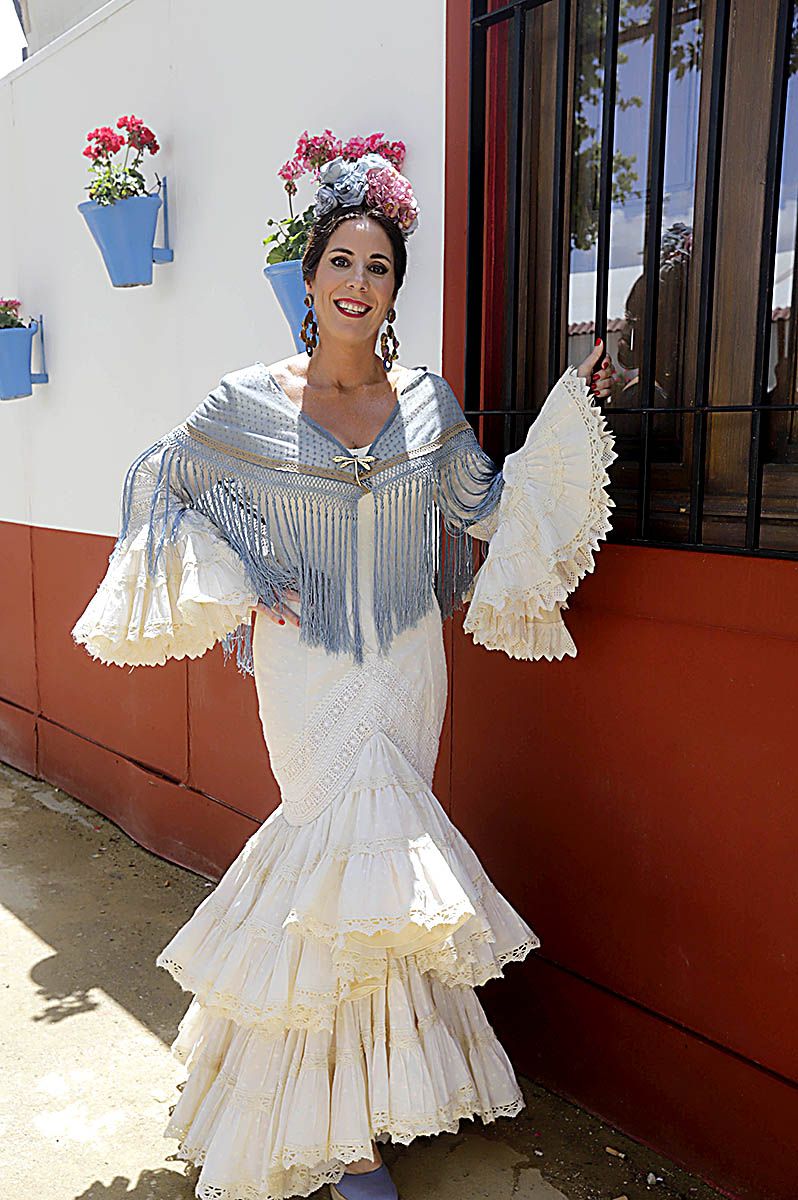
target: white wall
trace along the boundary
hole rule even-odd
[[[30,55],[40,49],[102,7],[102,0],[22,0],[21,7]]]
[[[286,197],[275,171],[292,154],[299,134],[331,128],[341,138],[378,131],[407,142],[406,170],[420,203],[420,226],[408,241],[409,270],[396,304],[402,363],[441,369],[444,126],[444,0],[407,0],[400,13],[388,2],[307,0],[300,6],[245,0],[224,4],[195,0],[115,0],[0,81],[0,154],[5,182],[0,191],[0,295],[20,297],[24,316],[44,314],[49,385],[34,385],[32,397],[0,403],[0,519],[103,533],[116,533],[121,480],[135,454],[185,417],[226,372],[258,360],[270,362],[295,353],[288,326],[262,273],[267,217],[288,215]],[[86,198],[87,161],[82,155],[86,132],[132,111],[156,131],[162,151],[146,163],[147,182],[168,175],[172,264],[154,264],[154,285],[119,290],[113,286],[76,205]],[[293,202],[297,212],[312,200],[312,183],[306,175]],[[34,345],[34,369],[38,369],[38,337]]]

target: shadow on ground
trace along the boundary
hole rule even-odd
[[[155,957],[210,890],[208,882],[145,851],[109,821],[60,791],[0,765],[0,951],[3,961],[0,1013],[7,1055],[0,1109],[0,1178],[16,1200],[191,1200],[198,1171],[174,1160],[175,1142],[161,1136],[183,1072],[167,1052],[189,999],[166,972],[155,967]],[[381,1150],[404,1200],[639,1200],[709,1200],[720,1193],[572,1104],[520,1076],[527,1104],[517,1117],[487,1125],[464,1119],[458,1133],[416,1138],[410,1146],[381,1144]]]

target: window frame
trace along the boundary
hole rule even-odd
[[[654,4],[653,90],[646,204],[645,307],[640,406],[604,405],[610,428],[615,414],[641,418],[641,456],[635,472],[620,460],[610,469],[619,492],[630,489],[635,493],[634,532],[611,531],[607,540],[629,545],[798,559],[798,521],[783,533],[795,546],[763,545],[763,516],[786,522],[798,509],[798,472],[769,472],[763,451],[763,413],[798,411],[798,403],[776,404],[767,401],[773,319],[771,308],[790,60],[797,0],[766,0],[772,27],[758,14],[763,38],[772,38],[771,74],[762,85],[770,99],[762,123],[759,153],[763,169],[748,196],[760,230],[753,244],[755,312],[742,329],[739,308],[728,285],[730,255],[718,252],[719,241],[741,221],[722,181],[732,179],[741,159],[737,140],[723,135],[746,93],[732,37],[744,10],[733,0],[709,0],[701,7],[704,27],[692,268],[689,283],[685,402],[666,406],[653,404],[668,91],[674,0]],[[515,0],[490,7],[490,0],[471,0],[464,393],[464,412],[492,455],[500,460],[518,445],[566,362],[571,141],[577,0]],[[605,0],[605,33],[594,329],[606,339],[611,197],[620,0]],[[687,427],[682,463],[652,462],[652,423],[664,414],[681,414]],[[684,540],[671,540],[652,528],[652,495],[685,499]],[[740,545],[706,538],[707,528],[734,531]],[[485,270],[487,237],[503,251],[492,258],[505,269]],[[751,402],[721,404],[742,388]],[[488,419],[501,421],[501,434],[488,435]],[[769,479],[779,475],[786,490],[778,495]],[[534,161],[536,187],[523,190]],[[736,492],[726,487],[732,470],[737,472]],[[533,80],[539,92],[537,113],[531,100]],[[795,319],[790,322],[790,345],[796,346]],[[766,482],[769,510],[762,514]],[[532,58],[535,45],[548,49]]]

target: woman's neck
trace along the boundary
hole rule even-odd
[[[354,392],[365,387],[385,382],[386,372],[381,360],[370,347],[337,348],[333,354],[329,349],[325,355],[320,345],[307,367],[307,382],[315,388],[333,391],[343,394]]]

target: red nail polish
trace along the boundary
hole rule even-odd
[[[597,337],[595,343],[597,345],[599,345],[601,343],[602,339],[599,337]]]
[[[282,618],[279,619],[279,624],[283,625],[285,624],[285,620]]]

